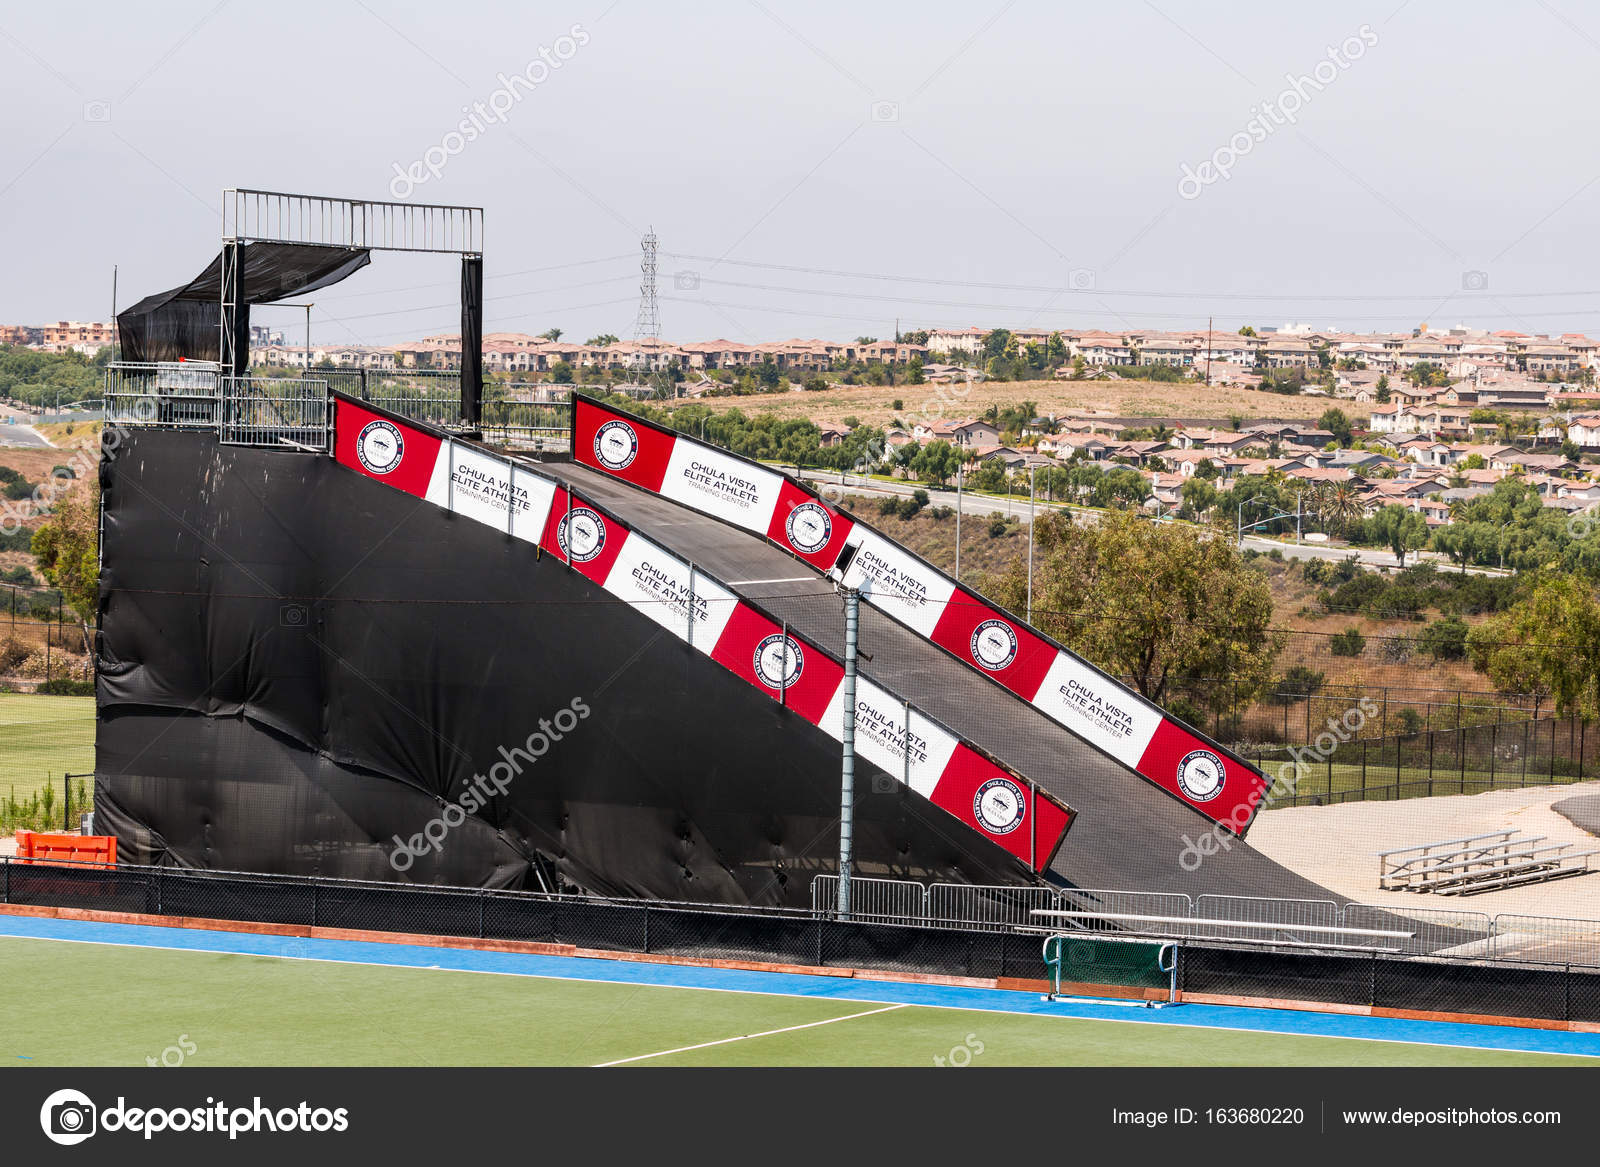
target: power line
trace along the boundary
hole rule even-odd
[[[833,277],[977,289],[1086,296],[1123,296],[1152,298],[1256,301],[1333,302],[1383,302],[1436,301],[1448,293],[1436,290],[1432,292],[1376,295],[1284,293],[1256,293],[1088,288],[1049,285],[998,283],[806,267],[678,253],[665,253],[670,258],[724,265]],[[1563,291],[1494,293],[1484,295],[1472,294],[1471,299],[1530,299],[1600,296],[1600,289]]]

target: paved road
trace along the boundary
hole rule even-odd
[[[870,606],[861,607],[862,672],[1071,804],[1080,815],[1057,856],[1053,871],[1073,885],[1090,888],[1168,890],[1177,886],[1194,893],[1330,898],[1329,893],[1235,840],[1189,873],[1178,865],[1186,840],[1206,835],[1209,822],[1148,782],[1093,749],[1004,688],[984,678]],[[838,657],[843,651],[843,611],[828,582],[813,569],[755,537],[584,467],[544,462],[543,469],[573,482],[580,497],[586,495],[751,599]]]
[[[0,412],[0,447],[5,445],[44,448],[51,448],[51,444],[29,425],[5,425],[4,418],[9,415]]]

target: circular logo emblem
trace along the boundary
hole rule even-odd
[[[363,467],[371,473],[381,475],[388,474],[399,465],[404,455],[404,439],[400,430],[387,420],[374,420],[362,428],[357,440],[357,457]]]
[[[614,419],[606,422],[598,428],[594,441],[595,456],[605,468],[615,471],[620,471],[632,463],[638,453],[638,441],[636,431],[626,422]]]
[[[1220,794],[1225,783],[1226,773],[1224,764],[1220,758],[1209,750],[1199,749],[1186,754],[1181,760],[1177,769],[1176,781],[1183,794],[1192,801],[1202,803],[1210,801]]]
[[[50,1094],[41,1106],[40,1121],[44,1133],[53,1143],[70,1146],[81,1143],[95,1134],[97,1127],[97,1108],[89,1097],[74,1089],[61,1089]]]
[[[570,562],[587,562],[594,559],[603,549],[606,539],[606,529],[603,519],[595,512],[585,507],[576,507],[563,516],[558,526],[557,535],[558,546]]]
[[[973,807],[975,817],[980,826],[991,834],[1000,835],[1009,834],[1020,826],[1025,816],[1025,800],[1023,792],[1017,784],[1005,778],[993,778],[983,783],[975,794]]]
[[[784,689],[792,686],[803,671],[803,655],[799,646],[792,638],[779,634],[773,634],[764,638],[757,647],[753,659],[753,665],[756,676],[765,685],[774,689]]]
[[[819,551],[826,546],[831,536],[832,528],[831,518],[826,509],[814,502],[806,502],[792,509],[786,521],[785,528],[787,539],[796,550],[809,554]]]
[[[998,671],[1010,665],[1017,655],[1018,641],[1015,631],[1008,623],[999,619],[989,619],[980,623],[973,632],[970,642],[971,655],[980,666],[991,671]]]

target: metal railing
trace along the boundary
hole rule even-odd
[[[1152,892],[1081,888],[1013,887],[854,878],[852,917],[879,922],[949,926],[988,931],[1039,930],[1035,911],[1070,913],[1064,930],[1195,941],[1245,942],[1296,947],[1363,948],[1412,956],[1447,956],[1499,962],[1563,964],[1600,969],[1600,920],[1565,919],[1413,907],[1403,904],[1339,904],[1326,900]],[[817,875],[812,884],[812,911],[823,915],[836,912],[838,876]]]
[[[215,428],[218,423],[220,366],[213,362],[120,362],[106,367],[104,395],[107,424],[179,428]]]
[[[290,446],[324,452],[332,450],[333,430],[333,412],[328,383],[324,380],[303,379],[293,380],[244,377],[220,378],[221,400],[218,435],[224,444],[259,446]]]
[[[238,188],[223,192],[223,235],[225,240],[301,243],[332,247],[477,255],[483,250],[483,210],[477,207],[344,199]]]
[[[1196,899],[1193,915],[1198,919],[1224,921],[1241,925],[1261,925],[1229,930],[1225,935],[1255,941],[1270,942],[1274,941],[1303,942],[1303,929],[1312,928],[1340,929],[1344,927],[1339,906],[1333,901],[1204,894]]]
[[[852,877],[850,918],[864,921],[899,922],[909,919],[923,920],[927,918],[927,890],[919,882],[866,877]],[[838,875],[819,875],[813,878],[811,893],[813,911],[832,914],[838,910]]]

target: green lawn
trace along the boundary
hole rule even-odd
[[[1589,1059],[1011,1015],[920,1007],[885,1008],[878,1004],[355,965],[2,938],[0,952],[7,987],[0,999],[0,1058],[8,1065],[144,1065],[148,1057],[201,1065],[595,1065],[731,1038],[747,1038],[636,1062],[632,1065],[933,1066],[959,1048],[956,1060],[976,1066],[1097,1065],[1476,1065],[1593,1064]],[[85,1003],[93,1001],[94,1040],[83,1040]]]
[[[61,776],[66,773],[89,774],[94,771],[95,705],[92,697],[63,697],[0,693],[0,799],[14,793],[19,800],[24,800],[52,779],[59,797]]]

